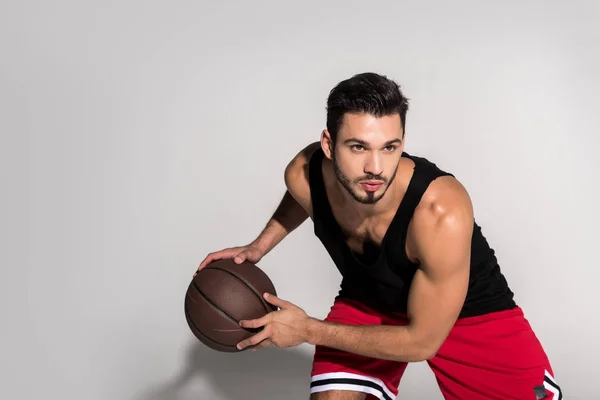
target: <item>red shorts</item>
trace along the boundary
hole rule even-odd
[[[562,394],[553,376],[553,371],[545,352],[520,308],[492,313],[486,315],[459,319],[434,357],[427,361],[435,376],[445,400],[495,399],[500,400],[562,400]],[[312,370],[311,393],[329,390],[343,390],[367,393],[367,399],[394,400],[398,395],[398,386],[408,363],[374,359],[317,345]],[[352,325],[378,324],[389,325],[407,325],[406,314],[384,314],[357,302],[337,298],[325,320]]]

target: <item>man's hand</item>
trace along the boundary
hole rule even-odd
[[[300,345],[308,340],[310,318],[302,309],[288,301],[283,300],[271,294],[264,293],[264,297],[266,301],[275,306],[280,308],[280,310],[269,313],[260,318],[252,320],[241,320],[239,325],[245,328],[263,328],[260,332],[249,338],[240,342],[237,346],[240,350],[250,346],[256,348],[266,347],[272,344],[280,348],[290,347]]]
[[[265,254],[256,246],[251,244],[246,246],[241,246],[229,248],[214,252],[208,254],[200,264],[193,276],[196,276],[198,272],[211,262],[222,259],[233,259],[235,263],[239,264],[245,261],[248,261],[255,264],[259,262]]]

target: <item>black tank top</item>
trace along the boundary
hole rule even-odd
[[[409,290],[414,275],[419,266],[411,261],[405,251],[406,236],[409,223],[421,198],[431,182],[440,176],[453,175],[441,170],[433,163],[424,158],[409,155],[405,151],[402,156],[412,159],[415,164],[414,171],[406,192],[385,234],[380,249],[360,255],[353,252],[346,242],[347,238],[333,215],[326,193],[321,168],[324,155],[320,148],[312,154],[309,164],[309,175],[315,235],[320,239],[342,276],[342,280],[338,297],[354,299],[384,310],[406,313]],[[514,308],[513,294],[500,270],[494,251],[488,244],[479,226],[475,223],[472,237],[471,264],[468,292],[459,318],[479,315]]]

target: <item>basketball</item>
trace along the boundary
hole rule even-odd
[[[273,283],[264,271],[254,264],[247,261],[237,265],[232,259],[215,260],[200,270],[190,283],[187,290],[184,304],[185,316],[189,327],[198,340],[208,347],[221,352],[239,352],[236,346],[239,342],[257,333],[261,329],[250,329],[239,327],[239,321],[259,318],[270,312],[278,309],[264,300],[263,295],[266,292],[277,296]]]

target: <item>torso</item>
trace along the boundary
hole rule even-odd
[[[297,176],[288,183],[288,189],[300,204],[304,207],[314,223],[314,232],[323,244],[343,277],[338,296],[359,300],[391,311],[406,312],[409,291],[413,276],[419,268],[419,259],[412,239],[413,217],[420,213],[436,212],[438,194],[446,190],[455,178],[450,174],[442,171],[425,159],[403,154],[393,186],[388,189],[386,211],[371,217],[360,216],[340,192],[330,161],[323,154],[319,147],[315,145],[316,151],[299,163]],[[514,307],[513,295],[500,271],[494,253],[483,236],[480,227],[474,224],[469,291],[459,318],[507,309]]]
[[[390,225],[401,203],[413,175],[415,164],[410,158],[402,157],[393,184],[386,194],[391,200],[387,211],[371,217],[363,217],[357,214],[340,193],[339,187],[331,165],[331,161],[324,159],[322,167],[322,171],[328,199],[334,216],[347,238],[346,243],[355,254],[371,258],[381,250],[382,241],[388,231]],[[405,247],[406,256],[413,262],[418,264],[418,258],[411,239],[411,225],[409,223]],[[420,208],[426,208],[434,197],[426,193],[420,204]],[[431,187],[428,192],[434,192],[435,188]],[[442,179],[454,179],[443,177]]]

